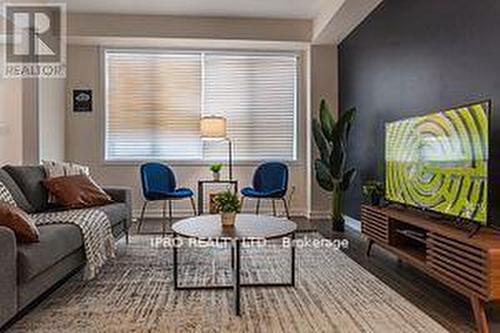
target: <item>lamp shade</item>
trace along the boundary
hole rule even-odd
[[[208,116],[201,118],[201,135],[203,139],[221,139],[226,138],[226,118],[219,116]]]

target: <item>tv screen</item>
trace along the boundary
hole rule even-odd
[[[458,216],[484,224],[487,220],[487,201],[488,125],[490,102],[480,102],[478,103],[441,112],[394,122],[386,123],[385,154],[386,171],[385,184],[387,200],[431,210],[448,215]]]

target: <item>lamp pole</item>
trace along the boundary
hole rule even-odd
[[[228,138],[227,137],[228,142],[229,152],[229,180],[231,181],[233,180],[232,167],[232,141]]]

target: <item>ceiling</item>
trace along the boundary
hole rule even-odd
[[[231,17],[276,18],[305,19],[314,19],[320,11],[321,5],[325,0],[88,0],[84,1],[80,0],[66,0],[68,12],[93,13],[145,14],[167,15],[190,16]],[[61,0],[49,0],[45,2],[61,3]]]

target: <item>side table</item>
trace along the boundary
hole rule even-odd
[[[204,211],[204,186],[207,184],[227,184],[233,186],[234,190],[234,193],[237,194],[238,192],[238,181],[236,180],[199,180],[198,183],[198,215],[202,215]]]

